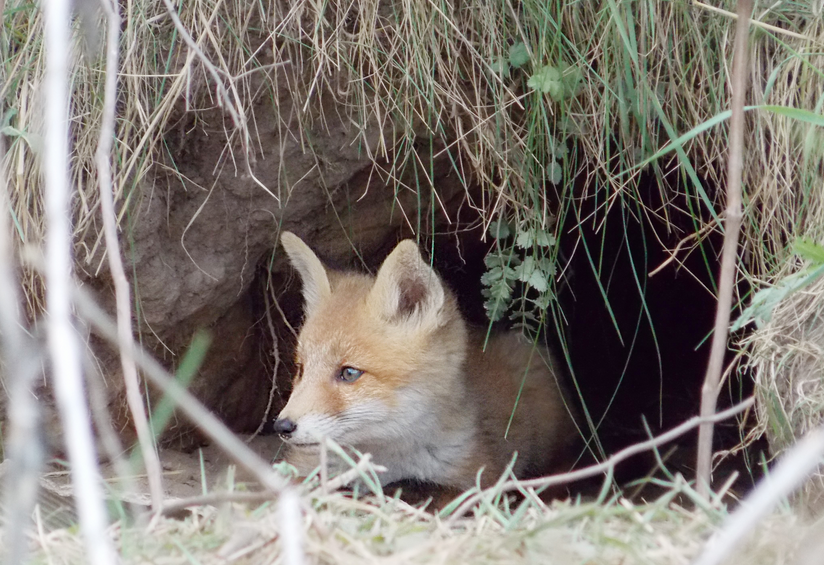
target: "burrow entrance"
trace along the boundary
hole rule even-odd
[[[638,197],[605,208],[603,195],[576,186],[577,212],[567,213],[560,240],[559,315],[563,336],[551,330],[547,336],[557,356],[568,358],[569,377],[574,379],[596,428],[603,453],[609,454],[678,425],[699,412],[700,392],[709,352],[709,339],[715,316],[714,281],[721,244],[721,236],[711,235],[703,244],[703,248],[671,255],[669,251],[695,231],[692,214],[702,214],[700,202],[688,202],[681,191],[669,193],[651,177],[641,180]],[[434,223],[434,263],[439,273],[457,294],[466,318],[476,325],[487,325],[481,298],[481,277],[485,270],[484,258],[493,243],[482,240],[483,226],[477,211],[456,201],[454,221]],[[259,279],[251,290],[266,369],[261,374],[271,374],[273,367],[265,310],[267,304],[274,319],[280,357],[276,396],[268,418],[269,424],[289,395],[294,334],[301,322],[300,282],[282,262],[270,281],[269,259],[258,271]],[[748,489],[760,473],[762,457],[769,452],[765,441],[760,441],[724,459],[714,476],[721,483],[734,471],[741,475],[736,488]],[[408,225],[402,226],[369,253],[331,258],[318,251],[333,267],[375,270],[399,239],[412,235]],[[682,473],[687,479],[693,478],[697,430],[659,450],[669,471]],[[656,472],[655,458],[652,453],[634,458],[618,467],[618,481],[625,483]],[[719,398],[719,410],[749,395],[753,388],[749,375],[734,373]],[[736,420],[717,424],[714,450],[733,449],[744,436]],[[276,295],[282,314],[271,306]],[[666,211],[661,196],[669,194]],[[269,384],[261,382],[261,396]]]

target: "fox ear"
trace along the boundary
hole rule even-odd
[[[311,249],[297,236],[291,232],[285,231],[281,236],[281,242],[292,264],[299,273],[303,284],[303,293],[305,304],[304,310],[307,317],[318,307],[321,301],[331,296],[331,288],[327,273],[321,262]]]
[[[439,314],[445,302],[445,293],[444,288],[437,274],[422,258],[417,245],[411,240],[405,240],[400,242],[385,260],[379,270],[376,280],[368,297],[368,304],[373,311],[383,318],[393,321],[415,319],[419,324],[430,323],[437,324]]]

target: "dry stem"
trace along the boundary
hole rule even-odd
[[[46,300],[48,316],[47,333],[56,398],[63,426],[63,433],[71,465],[74,494],[88,559],[92,565],[110,565],[117,562],[116,552],[106,531],[107,521],[99,472],[82,379],[80,344],[71,319],[72,252],[68,147],[68,111],[70,96],[68,88],[69,53],[69,24],[71,17],[68,3],[61,0],[45,0],[42,5],[45,20],[44,35],[46,56],[45,109],[45,155],[43,161],[45,176],[45,215],[47,220],[46,255]]]
[[[3,169],[0,165],[0,344],[7,382],[0,384],[7,386],[8,400],[7,470],[5,474],[5,545],[0,551],[0,560],[11,565],[24,564],[27,549],[26,530],[36,502],[43,456],[43,447],[38,434],[38,406],[31,389],[33,381],[40,370],[40,359],[24,329],[20,314],[21,302],[11,240],[11,230],[7,215],[9,208],[6,196],[7,184]],[[0,136],[0,161],[5,155],[5,147]]]
[[[741,187],[743,162],[744,110],[748,68],[748,32],[752,4],[751,0],[738,0],[738,15],[736,30],[732,84],[732,113],[730,125],[729,157],[727,183],[727,201],[724,242],[718,294],[718,301],[710,356],[707,371],[702,389],[701,416],[706,419],[715,413],[727,341],[733,290],[735,280],[738,240],[742,220]],[[711,471],[713,424],[709,419],[699,429],[696,472],[697,492],[708,499],[711,482]]]
[[[240,102],[240,95],[232,82],[232,95],[223,83],[220,72],[199,47],[179,18],[171,0],[162,0],[178,32],[186,44],[198,57],[215,82],[215,86],[217,90],[219,105],[228,111],[233,121],[235,128],[239,131],[244,161],[247,173],[254,182],[277,201],[280,202],[280,198],[268,189],[257,177],[252,170],[251,161],[254,157],[250,144],[251,137],[248,127],[247,120]],[[272,65],[277,66],[289,63],[285,61]]]
[[[281,493],[278,506],[280,536],[282,551],[282,562],[286,565],[301,565],[305,564],[304,541],[305,535],[301,510],[301,500],[293,490],[288,490]]]
[[[272,370],[272,383],[270,387],[267,405],[264,413],[258,426],[254,432],[247,440],[247,444],[260,434],[268,420],[273,403],[274,397],[278,389],[277,380],[280,361],[278,336],[275,330],[271,314],[270,299],[270,294],[267,289],[264,293],[265,303],[265,314],[268,328],[273,341],[272,348],[272,353],[274,360],[274,366]],[[271,273],[270,275],[270,283],[271,281]]]
[[[203,495],[165,502],[162,509],[162,515],[172,515],[180,511],[190,507],[212,505],[220,504],[230,502],[250,503],[261,502],[272,499],[274,494],[270,491],[247,492],[216,492]]]
[[[768,514],[777,503],[796,489],[799,484],[819,465],[824,452],[824,427],[812,431],[787,453],[773,471],[764,478],[756,489],[742,502],[740,506],[728,519],[722,531],[708,542],[700,558],[696,561],[694,565],[716,565],[726,559],[741,539],[754,530],[758,521]]]
[[[313,495],[323,494],[324,495],[344,487],[353,482],[371,467],[375,472],[379,473],[386,472],[386,468],[380,465],[375,465],[371,463],[371,453],[367,453],[362,455],[357,464],[352,468],[328,481],[321,481],[321,486],[313,491]],[[321,469],[326,466],[322,462]]]
[[[604,462],[567,473],[521,481],[510,481],[471,496],[454,512],[446,523],[448,527],[461,517],[486,496],[490,493],[500,493],[518,490],[544,488],[569,483],[591,477],[600,475],[606,472],[611,472],[618,463],[632,456],[658,447],[688,432],[706,421],[715,422],[729,418],[751,407],[755,403],[752,397],[728,409],[705,418],[695,416],[669,431],[649,440],[632,445],[614,454]]]
[[[163,503],[162,471],[149,425],[140,391],[139,382],[134,360],[130,290],[120,255],[114,204],[110,157],[115,130],[115,117],[117,93],[117,77],[119,66],[120,14],[117,0],[113,2],[101,2],[108,20],[107,52],[104,107],[102,114],[100,135],[96,155],[101,206],[108,260],[116,295],[117,322],[119,339],[119,349],[129,408],[133,419],[148,478],[153,510],[159,513]]]

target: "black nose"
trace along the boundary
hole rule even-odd
[[[282,436],[288,437],[296,430],[297,424],[291,420],[287,418],[281,418],[275,421],[274,428],[275,432]]]

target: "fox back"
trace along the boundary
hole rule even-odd
[[[286,460],[306,474],[319,464],[319,443],[325,436],[344,446],[371,453],[375,462],[388,468],[380,477],[383,484],[404,480],[422,481],[460,490],[475,486],[477,471],[483,467],[482,485],[496,481],[517,450],[514,473],[521,478],[545,474],[561,464],[576,433],[553,363],[547,352],[510,333],[491,338],[484,351],[484,333],[470,329],[458,310],[456,299],[422,257],[414,241],[402,240],[386,259],[375,276],[327,270],[309,247],[293,233],[285,232],[281,242],[303,282],[304,323],[299,334],[296,355],[298,369],[289,400],[274,427],[288,445]]]

